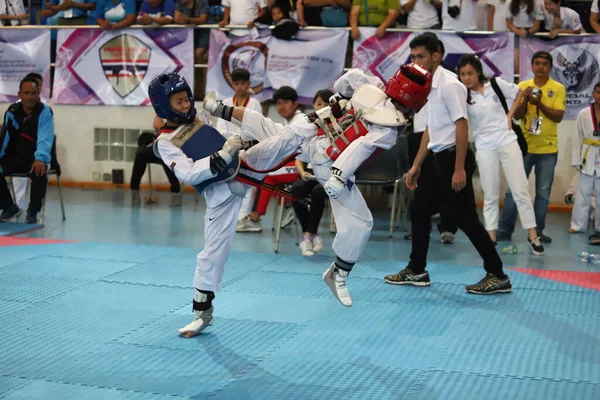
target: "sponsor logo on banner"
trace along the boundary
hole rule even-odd
[[[562,45],[550,51],[554,61],[551,73],[551,78],[563,84],[567,93],[567,106],[579,106],[584,104],[588,104],[593,101],[591,90],[597,81],[600,68],[597,58],[589,51],[581,48],[579,50],[572,45]],[[599,47],[598,52],[600,52],[600,45],[595,45]]]
[[[256,95],[264,90],[264,74],[263,72],[266,68],[268,57],[268,48],[266,44],[258,41],[250,41],[235,44],[231,44],[226,47],[223,53],[221,61],[221,67],[223,75],[229,86],[233,88],[233,82],[231,76],[231,72],[238,68],[246,69],[250,72],[251,78],[251,88]]]
[[[145,76],[147,71],[152,50],[137,38],[126,34],[109,39],[105,44],[100,47],[100,61],[106,77],[114,90],[118,93],[121,98],[125,98],[129,94],[138,86]]]

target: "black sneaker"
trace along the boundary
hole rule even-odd
[[[598,232],[596,232],[588,237],[588,243],[591,245],[596,245],[600,244],[600,233]]]
[[[32,213],[28,212],[26,217],[25,222],[27,224],[36,224],[37,222],[37,213]]]
[[[500,230],[499,229],[496,233],[496,241],[511,241],[512,235]]]
[[[404,240],[411,241],[412,239],[412,232],[409,232],[404,235]]]
[[[533,240],[527,239],[527,241],[530,247],[533,254],[539,256],[544,254],[544,248],[542,244],[541,243],[541,239],[542,238],[538,237]]]
[[[429,274],[426,270],[422,273],[417,274],[407,267],[396,274],[392,275],[387,275],[384,279],[387,284],[401,285],[428,286],[430,286],[430,279]]]
[[[538,232],[538,236],[540,240],[541,243],[551,243],[552,241],[553,240],[549,237],[545,235],[541,232]]]
[[[485,277],[477,283],[472,285],[467,285],[466,288],[467,292],[474,294],[487,294],[504,293],[508,293],[512,291],[512,286],[509,278],[507,275],[503,280],[490,273],[487,273]]]
[[[21,210],[17,207],[19,206],[13,204],[13,205],[6,208],[3,211],[0,215],[0,222],[5,222],[9,221],[14,218],[17,218],[20,214]]]

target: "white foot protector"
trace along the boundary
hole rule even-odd
[[[199,334],[206,328],[212,324],[214,307],[212,307],[205,311],[194,311],[196,315],[196,319],[192,322],[184,327],[178,330],[179,334],[185,338],[189,338],[195,336]]]
[[[344,306],[348,307],[352,307],[352,300],[349,291],[347,287],[346,280],[348,276],[348,272],[340,269],[336,266],[334,261],[328,268],[323,275],[323,280],[329,287],[332,292],[336,297]]]

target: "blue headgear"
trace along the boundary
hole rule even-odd
[[[196,111],[192,92],[186,80],[180,75],[173,72],[159,75],[153,79],[149,86],[148,92],[150,100],[157,116],[174,122],[178,124],[183,124],[192,122],[196,115]],[[183,91],[187,93],[191,106],[189,110],[186,114],[174,110],[170,105],[169,98],[172,94]]]

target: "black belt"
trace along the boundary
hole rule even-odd
[[[452,146],[438,152],[435,152],[433,153],[435,157],[442,155],[446,153],[456,152],[456,146],[454,145]]]

